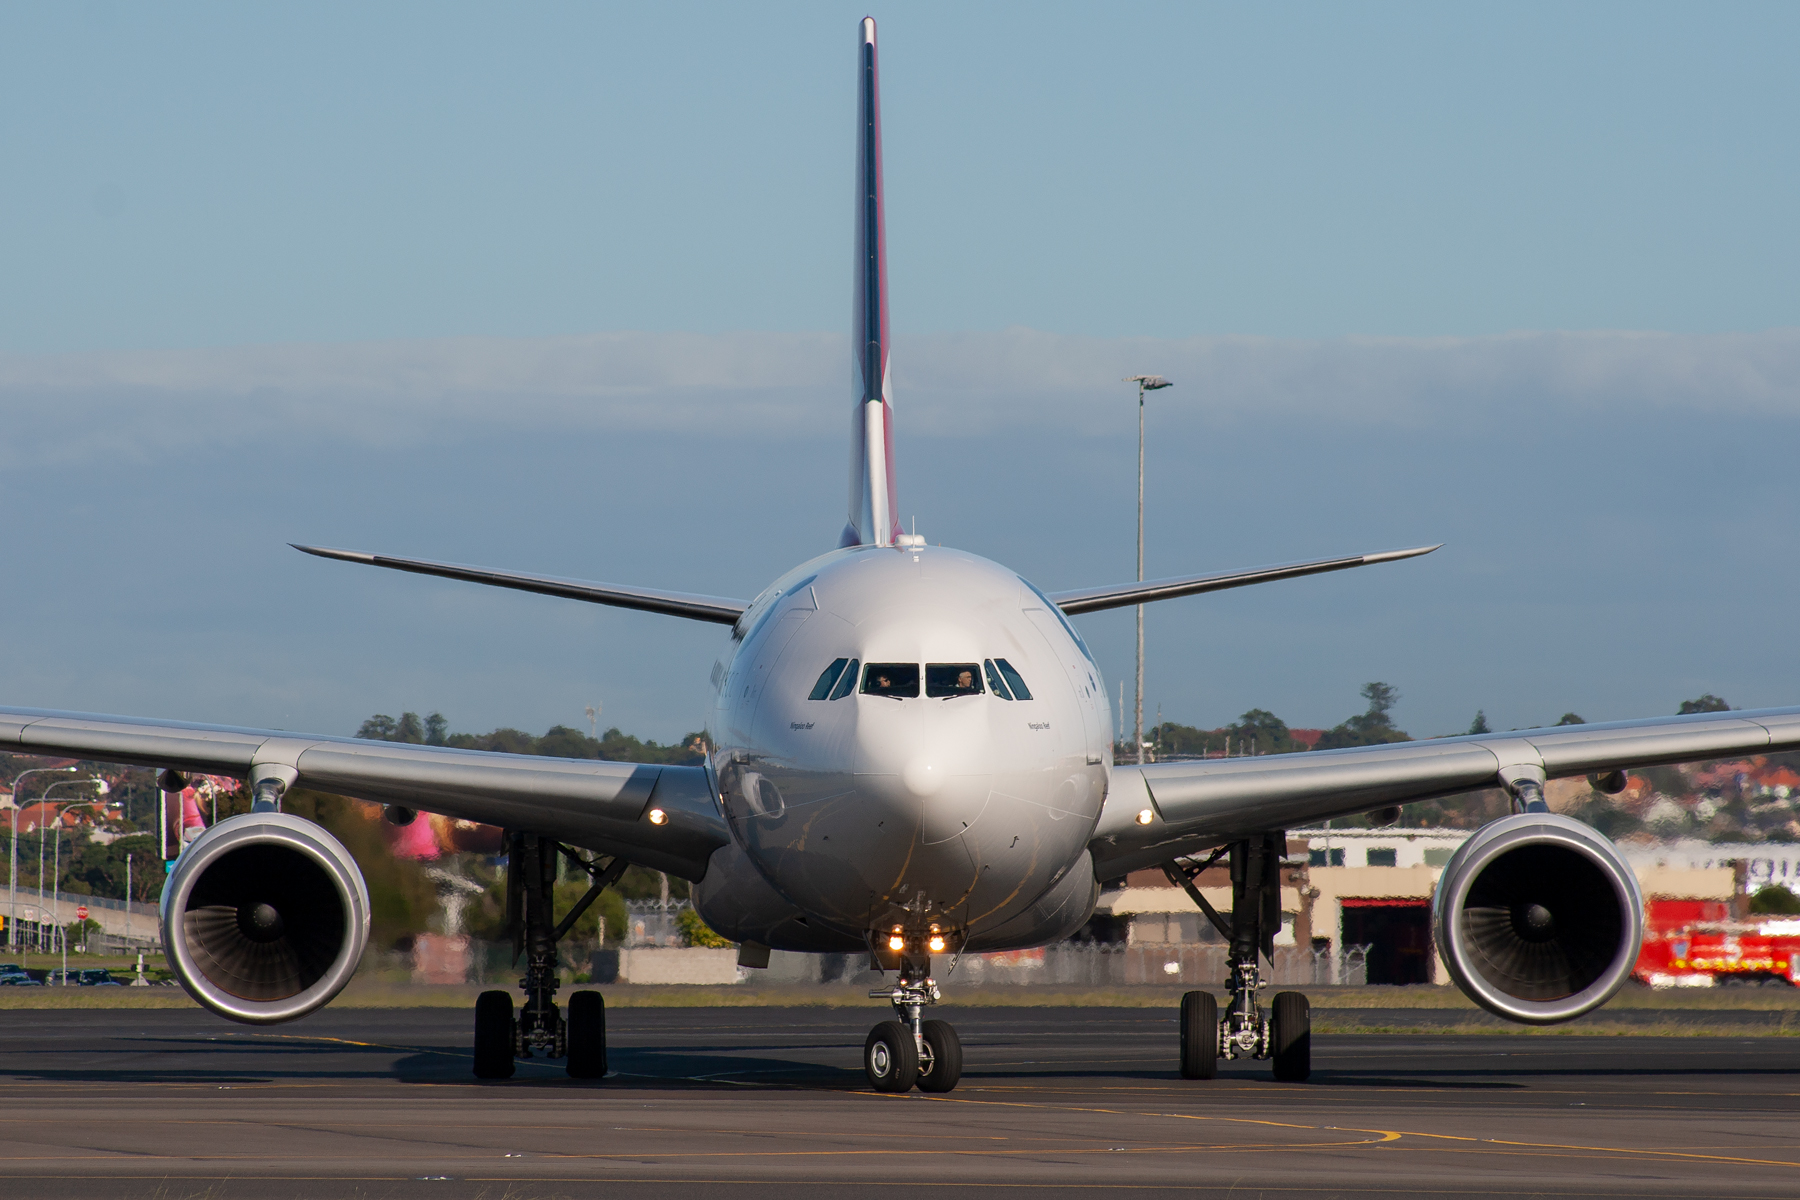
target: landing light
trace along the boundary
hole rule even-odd
[[[903,951],[905,942],[903,937],[899,935],[890,936],[888,943],[890,950],[895,951]]]
[[[666,823],[668,818],[666,812],[660,808],[652,808],[648,814],[649,821],[654,825],[660,826]]]
[[[945,947],[945,939],[940,935],[934,935],[930,937],[928,944],[929,948],[932,953],[940,953],[944,951]]]
[[[1152,809],[1146,808],[1139,811],[1135,819],[1137,824],[1142,825],[1148,825],[1152,822],[1153,816]]]

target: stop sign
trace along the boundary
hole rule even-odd
[[[89,911],[86,905],[77,906],[76,914],[78,920],[87,920],[89,915]]]

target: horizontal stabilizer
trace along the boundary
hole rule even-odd
[[[1421,556],[1441,547],[1437,545],[1305,562],[1283,564],[1227,573],[1163,579],[1053,593],[1048,596],[1063,612],[1072,615],[1328,572]]]
[[[524,591],[723,624],[734,624],[748,607],[748,601],[624,586],[445,563],[294,544],[295,549],[316,556]]]

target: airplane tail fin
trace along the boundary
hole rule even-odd
[[[893,545],[899,532],[893,463],[892,409],[889,376],[889,348],[876,28],[873,18],[864,18],[860,25],[858,72],[859,115],[856,172],[856,221],[852,337],[852,377],[856,400],[852,426],[849,519],[840,544]]]

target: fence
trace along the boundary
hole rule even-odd
[[[669,947],[686,945],[679,927],[680,914],[693,906],[688,901],[628,900],[625,904],[627,923],[624,945],[628,947],[649,946]]]
[[[35,952],[52,952],[60,948],[65,927],[77,921],[79,907],[88,907],[90,919],[101,928],[90,933],[87,944],[89,954],[127,955],[161,950],[158,905],[64,892],[59,895],[20,885],[12,894],[0,893],[0,918],[16,911],[19,918],[0,941],[0,948],[9,949],[15,946]]]
[[[1171,985],[1215,989],[1226,985],[1226,946],[1196,944],[1161,946],[1063,943],[1038,949],[933,959],[933,970],[940,983],[953,988],[1028,986],[1095,988]],[[792,953],[773,952],[768,969],[739,969],[740,983],[865,988],[893,980],[870,969],[867,952]],[[1273,987],[1366,986],[1368,946],[1351,946],[1342,952],[1278,946],[1273,964],[1265,964],[1265,978]],[[466,982],[511,986],[523,972],[522,963],[514,963],[511,943],[467,940],[465,977],[452,979],[427,970],[424,959],[408,964],[397,954],[377,956],[389,967],[411,966],[418,982]],[[594,970],[596,944],[563,942],[558,948],[560,961],[569,975]],[[647,924],[643,940],[626,943],[625,952],[656,947]],[[607,946],[615,970],[621,969],[618,949]],[[717,958],[721,951],[674,951]],[[610,973],[600,981],[613,982]]]
[[[938,968],[939,977],[975,985],[1052,985],[1089,987],[1167,984],[1222,987],[1227,979],[1227,948],[1221,944],[1117,945],[1067,943],[1038,949],[966,957],[951,971],[948,965]],[[1274,986],[1337,985],[1367,985],[1367,946],[1354,946],[1341,953],[1300,947],[1278,947],[1264,977]]]

